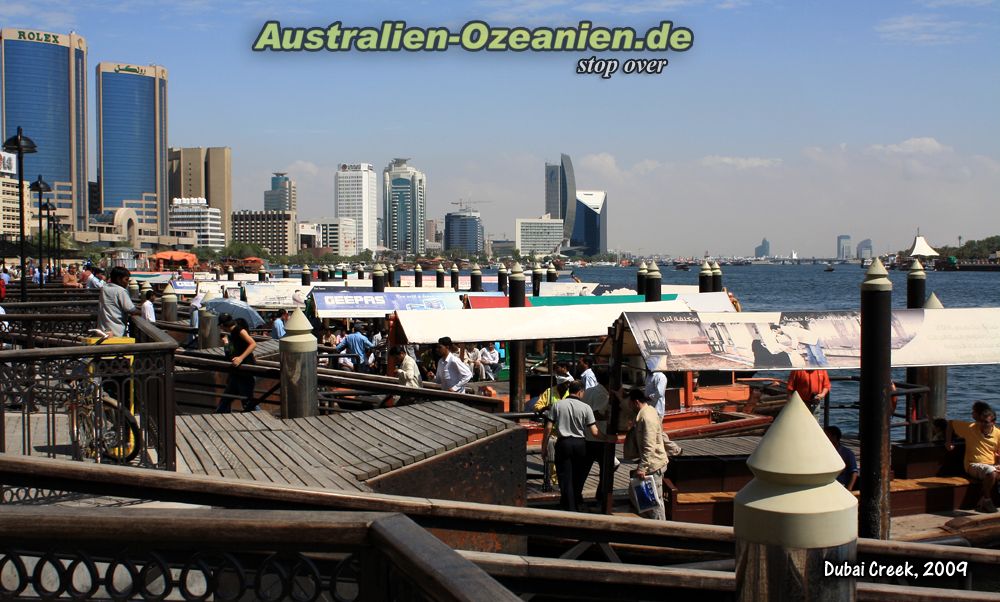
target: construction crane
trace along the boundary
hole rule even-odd
[[[487,203],[491,203],[493,201],[476,201],[459,199],[459,200],[455,202],[451,202],[450,204],[458,206],[463,211],[471,208],[472,205],[475,205]]]

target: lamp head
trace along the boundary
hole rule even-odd
[[[33,192],[44,193],[51,192],[51,186],[46,182],[42,178],[40,173],[37,180],[33,182],[29,185],[29,189]]]
[[[21,127],[18,127],[16,135],[9,138],[3,143],[3,151],[15,154],[29,154],[37,152],[37,146],[31,139],[23,135]]]

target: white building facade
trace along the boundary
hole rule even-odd
[[[176,198],[171,200],[168,215],[170,233],[186,231],[195,237],[195,246],[222,249],[226,243],[226,238],[223,230],[221,209],[210,207],[206,198]]]
[[[366,249],[374,251],[378,245],[377,224],[378,220],[377,201],[377,186],[376,173],[372,164],[368,163],[345,164],[339,166],[335,176],[335,208],[337,218],[347,218],[353,220],[356,228],[355,239],[358,252]]]
[[[344,257],[352,257],[364,250],[359,244],[357,222],[352,218],[342,217],[322,218],[314,221],[318,229],[319,246],[331,248],[334,254]]]
[[[516,218],[516,228],[515,249],[523,256],[534,254],[545,255],[553,253],[561,244],[564,239],[564,225],[562,219],[552,219],[548,213],[540,218]]]

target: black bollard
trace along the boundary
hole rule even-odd
[[[445,288],[445,273],[443,265],[440,262],[436,270],[436,288]]]
[[[290,278],[290,271],[288,266],[283,264],[282,269],[282,279],[286,279]]]
[[[712,292],[723,292],[722,277],[722,272],[718,262],[713,262],[712,266]]]
[[[263,264],[259,267],[258,274],[258,281],[261,282],[265,282],[266,280],[266,272],[264,268]]]
[[[907,309],[921,309],[925,306],[926,290],[926,273],[920,261],[915,258],[910,267],[907,277]],[[926,441],[924,435],[926,430],[923,425],[909,425],[906,430],[907,442],[914,443]],[[906,382],[915,384],[920,382],[921,368],[906,368]],[[917,403],[916,414],[917,419],[927,418],[926,412],[927,404],[923,403]],[[916,401],[923,399],[923,394],[909,399]],[[907,412],[908,418],[911,413]]]
[[[386,286],[391,287],[396,287],[395,277],[396,271],[394,264],[390,263],[386,269]]]
[[[865,459],[860,469],[859,536],[887,540],[890,534],[889,505],[890,429],[890,354],[892,285],[881,262],[876,258],[867,272],[861,287],[861,346],[859,396],[860,401],[859,422],[861,457]]]
[[[535,261],[532,271],[532,296],[540,296],[540,294],[543,271],[539,263]]]
[[[483,292],[482,277],[480,266],[477,263],[472,265],[472,271],[470,277],[470,292]]]
[[[365,278],[365,274],[364,267],[360,265],[359,264],[357,271],[359,281],[360,280],[364,280]]]
[[[214,275],[214,279],[218,282],[221,278],[221,271],[219,267],[213,267],[212,271]]]
[[[376,264],[372,273],[372,288],[373,292],[384,292],[386,284],[385,277],[381,264]]]
[[[705,293],[712,292],[713,288],[712,276],[713,276],[712,268],[707,261],[703,261],[700,268],[698,281],[699,293]]]
[[[311,279],[312,275],[311,272],[311,268],[308,264],[302,266],[301,273],[301,283],[303,286],[307,286],[311,284]]]
[[[414,286],[417,288],[421,288],[423,284],[422,280],[423,278],[423,271],[421,266],[418,263],[414,268]]]
[[[523,412],[524,408],[526,387],[525,374],[525,341],[510,341],[509,345],[510,367],[509,371],[510,377],[510,403],[512,411]],[[515,262],[511,269],[509,281],[509,292],[508,301],[509,307],[524,307],[526,302],[525,295],[525,278],[520,264]]]
[[[657,302],[661,300],[662,296],[662,288],[661,290],[662,279],[661,274],[655,262],[650,264],[645,280],[645,302]]]
[[[460,275],[457,263],[453,262],[451,267],[450,274],[451,287],[455,292],[459,291],[459,277]]]
[[[235,280],[235,273],[234,269],[232,265],[230,265],[227,269],[227,278],[230,282]]]
[[[645,285],[646,279],[648,272],[646,263],[642,261],[636,275],[636,294],[640,295],[644,295],[646,289]]]
[[[501,263],[498,270],[497,285],[497,290],[507,295],[508,289],[508,274],[506,266],[502,263]]]
[[[546,274],[546,282],[557,282],[558,278],[558,273],[553,262],[550,262],[547,267]]]
[[[318,274],[320,281],[324,282],[328,282],[330,278],[329,266],[324,265],[319,267]]]

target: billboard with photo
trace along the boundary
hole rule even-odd
[[[269,283],[253,282],[246,282],[244,288],[247,303],[255,308],[272,309],[287,308],[285,309],[305,308],[305,302],[312,289],[312,285],[304,285],[300,283],[286,282]]]

